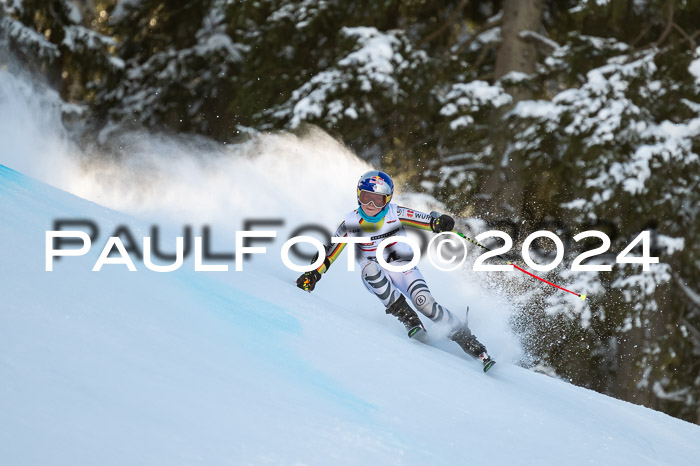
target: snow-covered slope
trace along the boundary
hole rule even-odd
[[[334,279],[320,282],[319,293],[307,294],[295,288],[283,273],[269,275],[251,266],[244,271],[215,274],[194,273],[189,262],[178,272],[158,274],[138,264],[139,272],[128,272],[124,266],[108,265],[100,272],[90,272],[104,241],[96,242],[89,256],[58,260],[53,272],[44,272],[44,235],[56,217],[92,218],[107,232],[122,223],[136,224],[134,219],[36,181],[0,165],[0,465],[59,464],[75,465],[112,464],[421,464],[694,464],[700,456],[700,427],[531,372],[508,363],[507,340],[497,340],[478,313],[474,327],[501,362],[487,375],[457,349],[437,341],[431,346],[407,339],[400,325],[386,316],[371,296],[358,296],[358,305],[333,299]]]

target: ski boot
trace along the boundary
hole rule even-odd
[[[487,352],[483,352],[479,357],[483,364],[483,371],[486,372],[496,363],[496,361],[492,359],[488,353]]]
[[[449,338],[458,344],[462,348],[464,352],[482,361],[484,373],[486,372],[496,363],[488,354],[485,347],[477,339],[471,332],[466,324],[462,325],[457,327],[449,336]]]
[[[411,338],[425,331],[425,329],[418,316],[415,310],[412,309],[406,301],[404,296],[402,295],[392,304],[386,308],[386,313],[396,316],[401,323],[405,326],[408,332],[408,336]]]

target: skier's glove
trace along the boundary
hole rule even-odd
[[[436,218],[432,219],[431,226],[432,230],[436,233],[444,232],[446,231],[450,232],[454,228],[455,222],[451,216],[443,214]]]
[[[311,270],[303,274],[298,278],[296,283],[299,288],[304,290],[310,293],[315,287],[316,282],[321,279],[321,274],[316,270]]]

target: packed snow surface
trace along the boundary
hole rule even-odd
[[[434,336],[425,344],[407,339],[401,325],[385,314],[378,301],[364,290],[356,274],[333,268],[311,295],[293,287],[295,273],[285,269],[273,252],[246,262],[244,272],[196,273],[189,258],[178,272],[156,274],[137,261],[137,273],[121,265],[106,265],[100,273],[91,271],[109,232],[126,223],[135,234],[147,235],[147,225],[137,218],[103,207],[0,166],[0,414],[0,464],[24,465],[225,464],[617,464],[693,464],[700,455],[700,427],[517,367],[511,361],[518,353],[513,337],[507,335],[502,304],[468,287],[462,294],[451,289],[455,285],[422,266],[439,300],[456,310],[469,304],[472,327],[499,362],[489,374],[452,344]],[[88,256],[60,258],[51,272],[45,272],[45,232],[56,218],[89,218],[99,223],[101,232]]]

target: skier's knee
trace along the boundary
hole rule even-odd
[[[437,302],[428,290],[417,292],[413,301],[417,309],[423,314],[434,322],[445,322],[448,324],[452,324],[453,317],[451,313]]]
[[[420,312],[429,317],[431,316],[433,306],[435,303],[433,296],[428,292],[423,291],[416,294],[413,298],[413,302],[416,307]]]
[[[375,262],[370,262],[362,268],[362,278],[367,289],[378,297],[382,302],[387,307],[394,303],[401,295],[400,291],[394,286],[389,277]]]
[[[362,272],[363,281],[364,280],[375,288],[383,286],[388,279],[379,265],[375,261],[370,261],[363,267]]]
[[[456,319],[449,310],[441,306],[433,297],[429,292],[418,292],[415,296],[413,301],[417,309],[423,314],[434,322],[445,323],[448,327],[452,327],[456,322]]]

